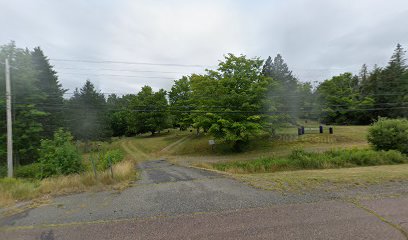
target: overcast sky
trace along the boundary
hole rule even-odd
[[[408,0],[402,0],[204,0],[119,0],[115,1],[101,0],[0,0],[0,44],[5,44],[14,39],[18,47],[33,47],[40,46],[51,59],[61,59],[179,64],[184,66],[152,65],[51,61],[58,73],[63,86],[71,91],[76,87],[81,86],[87,78],[91,79],[102,92],[130,93],[139,91],[141,86],[148,84],[155,89],[171,87],[173,80],[186,74],[203,72],[204,68],[211,68],[227,53],[244,54],[251,58],[257,56],[264,58],[280,53],[298,78],[302,81],[320,81],[345,71],[357,72],[363,62],[371,66],[375,64],[385,65],[398,42],[408,49]]]

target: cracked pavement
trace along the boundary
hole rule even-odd
[[[10,216],[0,216],[0,239],[269,239],[273,238],[282,239],[407,239],[408,225],[408,197],[403,194],[398,197],[361,200],[356,204],[333,192],[283,193],[256,189],[220,174],[203,170],[175,165],[163,160],[140,162],[141,179],[133,186],[121,192],[107,192],[85,193],[56,197],[51,203]]]

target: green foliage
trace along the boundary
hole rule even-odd
[[[391,119],[381,118],[376,122],[369,128],[368,137],[368,141],[373,145],[375,149],[380,150],[390,150],[392,149],[397,150],[403,153],[408,153],[408,119]]]
[[[37,85],[39,89],[44,95],[43,99],[36,102],[38,109],[43,112],[47,113],[47,117],[41,119],[41,123],[44,129],[42,136],[44,138],[51,138],[56,130],[60,127],[64,126],[64,110],[62,107],[64,103],[63,95],[66,91],[62,87],[58,80],[57,72],[53,68],[49,62],[48,58],[44,54],[40,47],[36,47],[31,53],[32,63],[34,69],[36,73],[36,77],[38,80]]]
[[[168,103],[166,97],[166,92],[161,88],[158,92],[154,92],[151,87],[145,85],[142,89],[133,100],[130,105],[130,109],[133,110],[131,119],[135,122],[135,129],[134,129],[136,133],[144,133],[151,132],[152,136],[156,131],[160,131],[164,129],[169,126],[169,114],[167,111]]]
[[[166,97],[166,91],[161,89],[155,93],[150,86],[144,86],[141,91],[137,94],[126,95],[120,98],[112,96],[108,97],[108,102],[110,109],[110,126],[113,130],[114,136],[120,136],[125,135],[130,136],[132,135],[150,132],[153,134],[166,128],[170,125],[168,107],[168,103]]]
[[[53,140],[42,140],[41,143],[39,162],[41,165],[42,170],[40,175],[42,178],[47,177],[54,175],[64,175],[81,172],[83,169],[81,158],[81,156],[73,143],[73,139],[72,135],[68,132],[67,132],[62,129],[60,129],[55,132]]]
[[[298,116],[300,100],[297,90],[298,80],[294,77],[292,73],[280,54],[278,54],[273,60],[273,62],[271,57],[268,58],[265,63],[262,70],[263,75],[271,78],[277,82],[277,87],[270,91],[269,93],[274,100],[277,104],[277,109],[281,112],[286,115],[294,122]]]
[[[229,53],[223,62],[220,62],[219,67],[217,71],[210,71],[205,75],[193,75],[190,77],[192,92],[192,98],[198,111],[193,111],[194,126],[208,131],[218,139],[231,144],[236,151],[241,151],[243,146],[248,142],[250,136],[256,136],[260,134],[264,128],[264,124],[270,115],[263,113],[267,104],[269,108],[271,107],[265,100],[269,90],[273,84],[273,80],[265,76],[261,73],[263,61],[257,58],[249,59],[244,56],[235,56]]]
[[[170,109],[172,112],[173,122],[174,126],[180,127],[180,130],[185,130],[193,124],[193,120],[190,114],[184,111],[190,111],[195,109],[194,102],[192,98],[192,92],[190,80],[187,76],[184,76],[180,79],[175,81],[169,93],[169,97]]]
[[[263,158],[251,161],[239,161],[224,163],[219,163],[213,164],[214,168],[223,171],[234,171],[244,173],[248,173],[271,172],[289,170],[314,169],[342,168],[346,167],[369,166],[392,164],[398,164],[407,163],[408,159],[406,156],[395,150],[385,151],[363,150],[359,149],[353,149],[349,150],[333,150],[321,153],[311,152],[307,152],[303,150],[294,150],[287,158]]]
[[[6,177],[7,175],[7,166],[3,165],[0,164],[0,178]]]
[[[39,87],[39,78],[38,76],[39,70],[34,67],[30,50],[17,48],[13,42],[0,47],[0,59],[2,60],[8,57],[10,61],[10,65],[14,67],[11,70],[13,96],[12,100],[13,112],[13,126],[15,157],[17,163],[25,164],[34,162],[38,155],[38,148],[40,144],[40,139],[44,137],[44,126],[42,122],[49,115],[36,105],[45,99],[45,94]],[[0,118],[0,145],[2,149],[0,152],[0,158],[6,160],[5,152],[6,146],[6,127],[5,118]],[[4,67],[0,67],[0,92],[5,92],[5,80]],[[5,117],[5,101],[0,101],[0,115]]]
[[[42,165],[41,164],[37,162],[38,163],[34,163],[22,166],[18,166],[15,170],[15,177],[20,178],[25,178],[36,179],[41,178]]]
[[[103,94],[97,91],[92,83],[88,79],[80,90],[76,89],[72,98],[67,103],[68,110],[67,113],[68,127],[76,139],[88,141],[105,139],[110,136],[109,122],[107,112],[105,98]]]
[[[111,164],[112,166],[117,163],[120,162],[124,159],[125,154],[121,150],[117,149],[114,150],[110,150],[106,152],[102,155],[100,160],[98,161],[97,168],[100,170],[104,170],[110,167]]]
[[[400,44],[398,44],[387,66],[382,68],[375,65],[373,70],[369,71],[367,66],[364,64],[358,76],[354,76],[350,73],[342,74],[322,83],[317,89],[322,110],[320,115],[325,123],[349,124],[367,124],[372,122],[381,117],[397,118],[400,117],[408,117],[408,98],[405,93],[408,91],[408,70],[405,57],[405,51]]]
[[[358,109],[369,109],[374,107],[374,100],[369,97],[362,97],[359,92],[358,79],[350,73],[344,73],[320,84],[317,90],[322,110],[322,118],[325,123],[348,124],[354,124],[359,123],[362,117],[364,117]]]

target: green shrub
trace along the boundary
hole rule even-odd
[[[403,153],[408,153],[408,119],[391,119],[381,118],[369,128],[368,135],[368,141],[373,145],[376,150],[397,150]]]
[[[41,176],[41,164],[39,163],[35,163],[27,165],[17,167],[15,170],[15,177],[22,178],[32,178],[30,179],[40,178]]]
[[[408,162],[408,157],[399,152],[394,150],[386,151],[377,151],[366,149],[353,149],[349,150],[332,150],[321,153],[311,152],[307,152],[303,150],[294,150],[287,158],[265,158],[249,161],[239,161],[224,163],[217,163],[213,165],[215,169],[223,171],[231,170],[246,173],[267,172],[271,172],[287,170],[316,169],[338,168],[364,166],[370,166],[390,164],[399,164]]]
[[[53,140],[41,140],[41,146],[39,152],[39,162],[42,168],[41,175],[42,178],[51,176],[56,175],[66,175],[83,171],[83,168],[80,154],[77,150],[73,142],[73,137],[69,132],[65,132],[63,129],[60,129],[55,132]]]
[[[120,150],[118,149],[114,149],[116,150],[110,150],[104,153],[98,163],[98,169],[100,170],[104,170],[110,167],[110,164],[114,165],[115,164],[123,160],[124,156],[124,153]]]

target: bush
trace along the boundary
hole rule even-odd
[[[100,170],[104,170],[110,167],[110,163],[113,165],[123,160],[124,156],[124,153],[121,151],[117,149],[113,150],[110,150],[103,154],[99,162],[98,163],[98,169]]]
[[[35,163],[27,165],[17,167],[15,170],[15,177],[22,178],[29,178],[33,179],[37,178],[41,178],[41,164],[39,163]]]
[[[41,140],[41,146],[39,152],[39,162],[42,168],[41,175],[42,178],[51,176],[56,175],[66,175],[83,171],[83,167],[80,154],[77,150],[73,142],[73,138],[71,134],[59,128],[54,134],[54,138],[51,140]]]
[[[368,141],[373,145],[376,150],[397,150],[403,153],[408,153],[408,119],[391,119],[381,118],[369,128],[368,135]]]
[[[251,161],[239,161],[224,163],[217,163],[213,165],[215,169],[223,171],[231,171],[243,173],[271,172],[289,170],[314,169],[342,168],[346,167],[369,166],[404,163],[408,162],[408,158],[400,152],[394,150],[386,151],[381,151],[354,149],[349,150],[333,150],[321,153],[311,152],[307,152],[303,150],[294,150],[287,158],[263,158]]]

